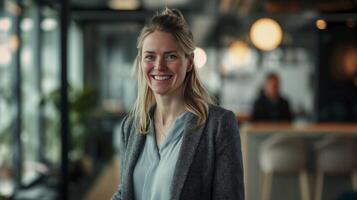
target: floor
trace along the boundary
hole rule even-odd
[[[89,191],[86,195],[85,200],[97,200],[101,199],[105,200],[109,200],[118,187],[119,181],[119,165],[117,160],[113,159],[103,170],[101,174],[98,177],[98,178],[93,185]]]

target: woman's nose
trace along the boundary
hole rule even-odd
[[[164,57],[158,57],[158,59],[156,61],[155,68],[158,69],[162,69],[166,67],[166,65]]]

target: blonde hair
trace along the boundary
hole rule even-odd
[[[143,42],[146,37],[155,31],[161,31],[171,33],[177,41],[187,57],[192,56],[195,46],[193,39],[193,36],[182,14],[179,10],[166,8],[164,11],[152,17],[149,23],[142,29],[137,41],[138,54],[137,55],[134,64],[138,87],[137,98],[133,108],[130,113],[134,118],[136,126],[140,133],[147,133],[149,124],[149,110],[156,102],[154,95],[146,82],[145,75],[140,66],[141,60]],[[196,126],[197,127],[204,124],[208,117],[208,105],[214,102],[198,78],[196,68],[193,62],[192,70],[187,73],[183,84],[184,98],[184,103],[185,109],[194,114],[198,118]]]

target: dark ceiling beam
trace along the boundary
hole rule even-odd
[[[353,20],[357,22],[357,13],[334,13],[328,14],[329,13],[325,14],[320,14],[319,17],[327,21],[334,22],[339,22],[349,20]]]
[[[109,22],[114,21],[112,22],[121,21],[144,21],[151,18],[155,12],[151,11],[119,11],[107,9],[71,9],[71,19],[81,22]]]
[[[356,1],[348,0],[288,0],[290,1],[282,0],[266,0],[265,5],[266,10],[269,12],[291,12],[304,10],[309,9],[325,12],[352,11],[356,11],[357,9],[357,3]]]

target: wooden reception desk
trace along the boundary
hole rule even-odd
[[[260,191],[260,171],[258,163],[258,155],[260,144],[270,136],[281,134],[288,136],[305,138],[313,143],[318,140],[326,136],[348,136],[357,138],[357,123],[352,124],[336,123],[326,123],[316,124],[296,123],[292,124],[276,123],[257,123],[251,124],[248,123],[241,125],[241,132],[242,150],[244,165],[245,182],[246,200],[258,200],[260,197],[259,193]],[[278,189],[274,189],[275,185],[273,183],[273,190],[271,199],[277,200],[282,199],[294,200],[295,199],[300,199],[298,191],[299,191],[297,183],[294,183],[284,180],[280,182],[280,185],[285,187],[278,187]],[[278,195],[274,194],[274,191],[279,190],[284,190]],[[286,186],[291,184],[293,187]],[[284,192],[286,195],[282,195]]]

